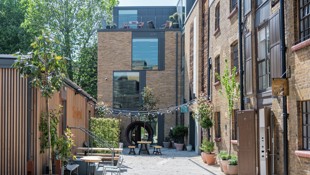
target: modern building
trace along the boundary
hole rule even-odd
[[[114,23],[118,26],[115,28],[106,28],[98,31],[98,99],[99,103],[103,102],[108,106],[121,117],[122,123],[122,133],[121,139],[125,145],[134,144],[138,141],[146,137],[154,143],[161,144],[165,137],[169,135],[170,128],[175,126],[181,123],[181,116],[179,111],[174,109],[173,110],[168,108],[180,105],[182,101],[181,96],[181,32],[180,28],[173,28],[173,25],[167,24],[172,20],[169,16],[177,14],[177,7],[114,7],[113,14]],[[158,111],[154,120],[150,121],[145,125],[141,126],[139,121],[145,121],[140,113],[142,102],[141,93],[146,86],[150,87],[155,95],[159,100],[157,107],[159,109],[166,109],[166,111]],[[181,17],[177,19],[179,27],[182,25]],[[144,128],[148,131],[144,134]]]

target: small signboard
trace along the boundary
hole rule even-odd
[[[289,95],[289,91],[288,80],[287,78],[273,78],[272,81],[272,95],[275,96],[287,96]]]

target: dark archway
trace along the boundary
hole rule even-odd
[[[153,143],[153,130],[150,124],[140,121],[136,121],[128,125],[125,132],[126,134],[126,139],[129,144],[133,145],[137,145],[137,142],[141,140],[141,130],[143,127],[146,131],[148,136],[147,139],[148,141],[152,141]]]

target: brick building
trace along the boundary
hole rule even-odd
[[[141,120],[138,113],[142,103],[140,94],[146,86],[152,88],[155,96],[159,98],[158,109],[167,109],[171,106],[178,106],[181,102],[181,85],[180,81],[181,75],[181,35],[180,28],[174,28],[167,26],[166,21],[169,20],[169,16],[177,12],[176,7],[114,7],[114,22],[118,25],[117,29],[104,29],[98,31],[98,101],[104,103],[113,108],[113,111],[122,110],[123,114],[121,118],[122,122],[122,140],[127,144],[132,144],[131,137],[125,131],[129,124]],[[180,112],[175,110],[160,112],[154,121],[150,124],[154,133],[152,140],[155,143],[161,144],[165,136],[168,136],[170,129],[180,122]],[[135,138],[138,142],[143,136],[140,126],[138,131],[130,132],[141,138]],[[131,111],[133,112],[124,112],[124,110]]]

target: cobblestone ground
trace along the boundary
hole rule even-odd
[[[152,155],[152,147],[150,150],[151,155],[142,154],[140,155],[128,155],[129,150],[124,148],[124,161],[123,165],[126,170],[121,174],[132,175],[220,175],[224,174],[220,171],[219,165],[210,166],[203,163],[201,157],[194,152],[182,151],[177,151],[174,149],[168,149],[162,148],[162,155]],[[139,151],[136,147],[136,153]]]

